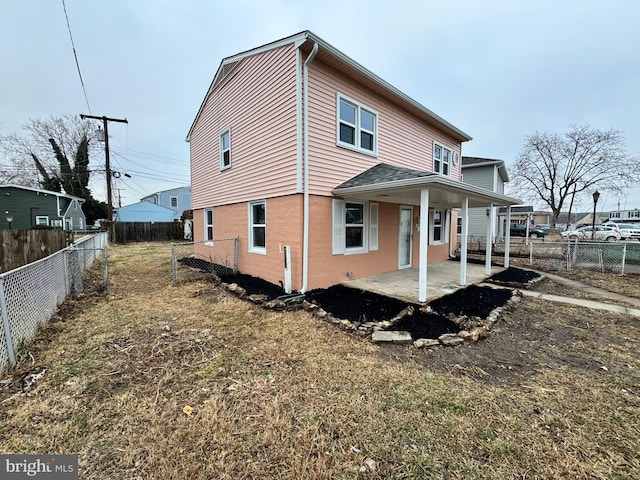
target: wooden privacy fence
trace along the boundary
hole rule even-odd
[[[0,273],[8,271],[33,262],[50,255],[66,247],[66,233],[62,230],[0,230],[0,238],[2,241],[2,245],[0,249]]]
[[[114,222],[115,237],[115,241],[120,243],[146,241],[177,240],[182,240],[184,235],[182,223],[178,222]]]

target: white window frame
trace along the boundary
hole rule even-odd
[[[255,253],[262,254],[266,255],[266,231],[267,227],[266,218],[266,200],[259,200],[257,201],[248,202],[248,224],[249,252]],[[255,227],[260,227],[264,228],[265,234],[265,246],[255,246],[254,229]],[[255,223],[253,217],[253,207],[260,204],[264,206],[264,223]]]
[[[214,233],[213,228],[213,208],[204,209],[203,223],[204,227],[204,241],[209,245],[213,245],[213,237]],[[209,217],[209,212],[210,214],[210,220]]]
[[[230,128],[226,128],[219,133],[219,161],[220,171],[222,171],[231,168],[232,163],[231,148],[231,135]],[[224,148],[224,138],[226,135],[228,138],[228,148]],[[224,155],[228,151],[228,165],[225,161]]]
[[[354,199],[332,199],[332,254],[337,255],[341,255],[360,254],[378,250],[379,214],[379,207],[378,203],[370,202]],[[359,204],[363,206],[363,224],[347,224],[346,215],[346,203],[353,204]],[[346,247],[347,231],[349,227],[363,228],[363,245],[355,247]]]
[[[448,243],[447,239],[445,235],[448,230],[447,225],[447,216],[445,210],[431,210],[429,213],[429,245],[440,245]],[[440,232],[440,239],[435,241],[435,233],[438,229]],[[440,213],[439,214],[439,223],[440,224],[436,225],[436,212]]]
[[[448,177],[451,176],[451,166],[453,151],[452,149],[438,142],[434,141],[433,146],[433,165],[432,171]],[[448,152],[448,161],[445,162],[444,155],[445,152]],[[436,150],[440,149],[440,158],[437,158]],[[441,167],[437,168],[436,161],[439,161]],[[446,174],[445,171],[445,165],[446,167]]]
[[[376,157],[378,156],[378,133],[379,115],[377,111],[341,93],[337,93],[336,114],[336,141],[338,146]],[[340,119],[340,111],[341,101],[355,108],[355,123]],[[342,123],[354,129],[354,144],[342,141],[340,137],[340,127]],[[366,129],[361,124],[361,113],[364,112],[373,116],[373,130]],[[373,150],[361,147],[361,136],[363,132],[373,136]]]
[[[49,217],[47,216],[35,216],[35,225],[44,225],[49,226]]]
[[[176,196],[172,196],[171,195],[169,204],[171,208],[178,208],[178,197]],[[175,205],[173,205],[173,204],[175,200]]]

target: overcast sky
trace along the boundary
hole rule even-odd
[[[511,165],[519,154],[526,136],[535,132],[564,132],[573,124],[623,131],[629,154],[640,156],[640,0],[515,0],[379,1],[375,0],[303,1],[288,0],[180,1],[144,0],[64,0],[88,100],[88,108],[77,71],[62,0],[0,0],[0,135],[16,132],[31,118],[85,113],[128,119],[129,124],[110,123],[109,128],[113,168],[133,177],[117,181],[125,206],[152,192],[189,184],[189,148],[184,139],[222,58],[308,29],[431,110],[473,137],[463,148],[463,155],[499,158]],[[640,208],[640,186],[636,185],[624,196],[603,195],[598,209]],[[93,179],[92,188],[104,199],[104,175]],[[589,211],[593,204],[585,201],[579,208]]]

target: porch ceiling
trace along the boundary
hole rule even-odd
[[[410,169],[381,163],[367,170],[338,186],[333,191],[334,195],[342,197],[354,197],[374,201],[415,205],[420,205],[421,190],[425,189],[429,190],[429,206],[440,209],[459,208],[466,197],[469,202],[469,207],[506,206],[521,204],[521,200],[489,191],[472,185],[457,181],[436,173]]]

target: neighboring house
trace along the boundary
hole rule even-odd
[[[472,138],[313,34],[306,31],[222,60],[187,136],[190,147],[194,234],[196,256],[207,259],[207,242],[220,238],[239,237],[239,271],[302,292],[388,271],[417,266],[419,279],[419,301],[426,301],[427,263],[446,260],[456,251],[456,212],[459,208],[464,219],[467,208],[518,204],[519,200],[460,182],[461,145]],[[461,261],[461,284],[466,283],[466,263]],[[466,243],[461,251],[466,255]]]
[[[175,221],[175,212],[169,208],[146,201],[142,201],[115,209],[115,222],[171,222]]]
[[[175,211],[174,220],[180,220],[183,212],[191,209],[191,186],[184,186],[154,193],[145,197],[141,198],[141,201],[147,201],[170,209]]]
[[[462,156],[462,178],[463,182],[500,194],[504,194],[504,184],[509,181],[507,170],[503,160],[475,157]],[[491,235],[493,238],[505,235],[503,225],[496,214],[498,207],[493,207],[471,208],[469,211],[469,222],[468,235],[474,237],[479,237],[486,238],[488,234],[488,221],[489,217],[493,219],[491,223]],[[459,224],[458,229],[458,234],[461,229]]]
[[[86,230],[86,218],[81,206],[86,200],[63,193],[10,184],[0,185],[0,229],[30,229],[37,225],[46,226],[68,230]],[[11,226],[6,218],[11,218]]]

